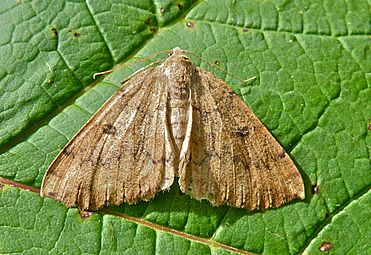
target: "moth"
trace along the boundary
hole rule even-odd
[[[62,150],[49,167],[42,182],[41,195],[50,197],[63,202],[68,207],[77,207],[83,210],[94,211],[106,205],[118,205],[124,202],[131,204],[141,200],[149,200],[162,190],[168,190],[177,176],[181,191],[198,200],[206,199],[216,206],[224,204],[249,210],[275,208],[296,198],[304,199],[304,184],[298,169],[285,151],[248,107],[228,85],[211,73],[192,64],[181,48],[174,48],[169,57],[157,66],[151,66],[135,74],[103,105]]]

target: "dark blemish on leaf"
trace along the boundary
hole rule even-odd
[[[217,59],[216,61],[214,61],[215,66],[216,65],[220,65],[220,63]]]
[[[333,246],[331,242],[323,242],[320,248],[318,249],[322,252],[329,251]]]
[[[102,130],[104,134],[108,134],[111,135],[116,133],[116,129],[113,125],[109,124],[104,124],[102,128]]]
[[[325,219],[329,217],[330,216],[327,212],[325,215]]]
[[[156,28],[152,28],[149,30],[153,33],[156,33],[157,31],[157,29]]]
[[[58,34],[58,33],[57,29],[53,27],[52,29],[51,27],[51,31],[53,35],[57,36]]]
[[[74,37],[78,38],[82,35],[78,32],[75,32],[74,35]]]
[[[369,123],[368,126],[368,130],[371,130],[371,123]]]
[[[81,218],[86,219],[92,215],[94,213],[89,211],[84,211],[80,210],[79,213],[81,217]]]
[[[165,8],[161,7],[163,8],[160,8],[160,13],[162,16],[165,12]]]
[[[149,25],[153,22],[152,21],[151,17],[149,17],[145,20],[145,24]]]
[[[291,38],[290,36],[289,42],[292,43],[296,41],[296,39],[293,35]]]
[[[194,26],[194,23],[190,22],[188,22],[187,21],[186,26],[190,28],[194,28],[195,24]]]
[[[246,126],[242,127],[238,127],[235,131],[240,137],[244,137],[248,135],[249,131],[248,132],[248,127]]]
[[[243,28],[242,31],[244,32],[248,32],[251,31],[247,28]]]
[[[182,10],[184,8],[183,4],[179,3],[178,2],[177,6],[179,10]]]
[[[278,157],[281,159],[285,158],[286,154],[284,150],[283,150],[279,152]]]
[[[4,186],[4,184],[3,186],[0,182],[0,188],[1,190]]]
[[[312,185],[311,190],[313,195],[318,195],[320,190],[319,185],[315,184],[316,185]]]

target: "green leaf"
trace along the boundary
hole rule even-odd
[[[366,254],[370,252],[370,185],[371,65],[370,42],[371,24],[370,2],[366,0],[342,1],[335,0],[271,1],[240,0],[176,1],[93,0],[83,1],[23,1],[5,0],[0,2],[0,182],[5,185],[0,190],[0,253],[45,254],[115,253],[120,254],[227,254],[231,253],[278,254],[322,254],[319,249],[324,242],[332,242],[331,254]],[[60,150],[96,111],[120,86],[119,81],[148,63],[143,58],[177,46],[190,51],[201,58],[190,55],[195,64],[209,70],[227,82],[252,109],[290,154],[299,168],[305,181],[306,199],[276,209],[263,212],[249,212],[225,206],[213,207],[206,201],[199,202],[180,192],[176,183],[169,192],[160,193],[152,201],[107,208],[86,218],[81,217],[77,209],[69,209],[52,199],[40,197],[37,192],[47,167]],[[113,68],[113,73],[96,81],[92,80],[92,74]],[[258,77],[248,85],[233,77],[245,79],[253,76]],[[150,59],[164,58],[165,54]],[[214,68],[215,64],[226,71]]]

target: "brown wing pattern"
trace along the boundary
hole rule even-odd
[[[107,204],[117,205],[124,201],[133,203],[140,199],[148,199],[154,196],[159,190],[168,188],[173,183],[174,173],[171,164],[173,155],[166,146],[166,112],[167,88],[162,84],[157,87],[158,77],[154,70],[150,68],[140,73],[142,75],[132,77],[128,83],[111,97],[98,111],[94,116],[65,147],[50,166],[43,181],[41,194],[62,201],[69,207],[76,206],[84,210],[95,210]]]
[[[251,210],[277,207],[295,198],[304,198],[304,185],[300,174],[293,162],[283,149],[259,120],[243,102],[224,82],[205,70],[198,68],[199,76],[199,83],[192,88],[193,126],[191,137],[189,157],[187,166],[180,171],[180,186],[183,192],[187,193],[197,199],[208,199],[212,204],[217,205],[226,203],[232,206]]]

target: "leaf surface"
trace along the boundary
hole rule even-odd
[[[324,242],[332,242],[331,254],[366,254],[369,249],[370,234],[366,226],[370,226],[370,121],[371,23],[370,2],[365,0],[345,1],[330,0],[282,1],[210,1],[138,1],[130,0],[92,1],[7,1],[0,2],[0,156],[0,182],[4,185],[0,190],[0,253],[51,254],[67,253],[168,254],[226,254],[230,253],[277,254],[321,254],[319,249]],[[158,51],[171,49],[177,46],[193,52],[192,61],[223,79],[238,93],[290,154],[302,173],[306,188],[306,198],[274,210],[253,213],[225,206],[213,207],[206,201],[199,202],[181,193],[176,183],[170,191],[159,194],[151,201],[109,208],[83,219],[76,209],[67,209],[61,204],[48,198],[41,198],[37,193],[47,167],[62,148],[95,112],[120,86],[119,82],[141,67],[166,55],[152,56]],[[94,81],[92,74],[112,68],[114,73]],[[246,79],[256,75],[256,80],[247,84],[235,78]],[[224,72],[212,66],[218,65]]]

